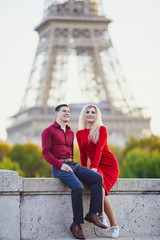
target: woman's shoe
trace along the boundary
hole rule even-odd
[[[110,236],[111,238],[115,238],[119,237],[119,226],[112,226],[110,229]]]
[[[107,228],[108,226],[107,217],[103,215],[100,215],[99,218],[100,222],[106,226]]]

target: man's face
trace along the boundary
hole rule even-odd
[[[63,108],[62,106],[58,112],[55,112],[55,114],[57,118],[57,120],[61,121],[62,122],[67,123],[70,119],[71,113],[69,108],[64,106]]]

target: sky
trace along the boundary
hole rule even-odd
[[[126,79],[129,85],[133,95],[139,107],[144,107],[146,116],[151,117],[151,129],[153,133],[160,136],[160,48],[160,0],[103,0],[103,10],[105,15],[113,20],[109,27],[109,32],[119,60]],[[42,20],[44,0],[0,0],[0,32],[1,36],[0,41],[0,140],[6,141],[6,128],[10,122],[10,117],[18,112],[21,104],[22,99],[29,76],[34,57],[38,43],[39,38],[37,32],[33,30]]]

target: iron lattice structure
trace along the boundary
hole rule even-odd
[[[44,7],[44,14],[42,22],[35,29],[39,35],[39,42],[29,80],[24,95],[19,113],[14,116],[15,122],[8,130],[8,140],[14,143],[18,135],[23,137],[24,141],[29,139],[39,143],[40,132],[49,124],[53,121],[53,107],[64,102],[71,104],[72,114],[72,120],[71,124],[76,132],[78,128],[78,118],[79,112],[83,104],[88,103],[94,103],[98,104],[103,114],[103,120],[110,129],[110,134],[117,136],[117,134],[125,139],[130,134],[143,134],[145,130],[150,130],[149,123],[151,119],[142,117],[141,109],[137,107],[136,103],[128,86],[125,78],[123,74],[117,57],[108,31],[108,27],[112,20],[103,15],[101,1],[91,0],[46,0]]]

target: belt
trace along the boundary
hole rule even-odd
[[[73,159],[69,158],[65,158],[67,159],[57,159],[61,162],[73,162]]]

